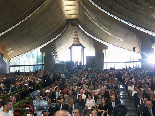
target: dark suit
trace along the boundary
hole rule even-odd
[[[145,94],[145,98],[149,99],[147,100],[150,101],[150,95],[151,94],[147,93]]]
[[[144,111],[147,107],[146,104],[143,103],[139,105],[141,106],[138,108],[138,116],[140,116],[141,113],[142,115]]]
[[[109,103],[108,101],[108,113],[109,115],[112,114],[113,109],[112,102],[111,100]],[[115,102],[115,106],[121,103],[119,100],[116,100]]]
[[[55,102],[54,101],[55,98],[56,100],[56,96],[54,92],[52,92],[51,94],[50,92],[49,98],[51,99],[51,103]]]
[[[85,104],[85,103],[83,99],[80,100],[82,101],[78,100],[77,99],[76,103],[80,103],[79,104],[82,110],[83,108],[84,110]]]
[[[40,92],[40,96],[45,97],[46,97],[47,93],[46,92],[42,92],[41,94]]]
[[[62,110],[68,110],[68,104],[66,104],[62,103],[64,104],[59,104],[56,109],[57,111]]]
[[[150,116],[149,111],[146,107],[143,113],[143,116]],[[152,112],[153,116],[155,116],[155,108],[153,106],[152,108]]]
[[[78,109],[79,110],[79,114],[82,114],[83,113],[81,108],[79,104],[80,103],[74,103],[74,109]],[[73,105],[70,106],[69,104],[67,112],[68,111],[71,115],[73,111]]]
[[[138,93],[135,93],[134,96],[134,105],[136,109],[137,112],[138,108],[137,110],[138,106],[139,104],[140,106],[140,100],[142,99],[142,102],[144,101],[143,98],[140,98],[139,97]],[[143,103],[141,103],[141,104],[142,104]]]

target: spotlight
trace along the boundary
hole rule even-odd
[[[153,55],[148,56],[148,62],[151,64],[155,64],[155,54]]]

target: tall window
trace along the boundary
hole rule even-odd
[[[81,62],[82,60],[82,46],[72,46],[72,61],[77,62]]]
[[[139,61],[141,58],[141,54],[136,52],[131,51],[124,49],[111,45],[109,45],[107,50],[105,52],[104,57],[105,55],[104,59],[105,57],[104,63],[105,61],[104,68],[104,69],[108,69],[112,68],[119,69],[129,67],[141,67],[141,62]]]
[[[43,55],[40,51],[40,49],[36,49],[34,50],[33,50],[29,52],[15,57],[10,60],[10,72],[14,72],[18,70],[21,72],[31,72],[29,71],[34,72],[35,70],[39,70],[39,69],[43,70],[44,68],[44,59]]]

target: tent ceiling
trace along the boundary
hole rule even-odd
[[[45,43],[50,40],[61,32],[66,26],[68,21],[72,19],[78,19],[78,23],[82,26],[82,28],[92,35],[104,41],[126,49],[133,50],[133,47],[139,48],[135,51],[140,52],[141,45],[140,40],[141,39],[137,33],[144,33],[129,27],[129,26],[118,21],[104,13],[91,4],[88,0],[28,0],[24,1],[14,0],[1,0],[0,5],[0,52],[5,52],[11,57],[21,54],[37,47]],[[97,4],[104,9],[120,18],[136,25],[142,27],[151,31],[155,31],[155,2],[152,0],[147,1],[145,0],[92,0]],[[59,54],[63,49],[63,45],[66,49],[72,42],[72,39],[70,35],[73,29],[69,29],[65,35],[55,44]],[[85,34],[78,30],[77,29],[78,36],[81,43],[86,46],[93,51],[94,49],[93,47],[91,48],[92,43],[90,39],[87,39]],[[31,14],[29,18],[8,32],[6,33],[2,33],[4,32],[24,19]],[[61,44],[61,42],[64,43],[66,44]]]

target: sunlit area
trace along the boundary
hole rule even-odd
[[[141,67],[141,63],[140,61],[141,57],[140,53],[138,53],[124,49],[111,45],[109,45],[107,50],[104,51],[104,69],[108,69],[112,68],[119,69],[126,68],[132,67],[130,68],[137,67]],[[32,71],[32,72],[39,69],[44,69],[44,56],[40,51],[39,49],[35,49],[35,50],[26,53],[16,57],[12,58],[10,62],[10,72],[14,72],[18,70],[22,72],[27,72]],[[65,50],[65,51],[58,55],[59,56],[55,59],[57,64],[63,62],[63,63],[71,61],[76,62],[80,62],[84,65],[86,65],[86,57],[89,56],[95,56],[95,53],[91,51],[86,48],[84,48],[84,53],[82,53],[82,47],[80,46],[72,46],[71,49],[69,48]],[[155,64],[155,55],[153,55],[149,57],[148,58],[149,63]],[[72,56],[72,61],[71,58],[71,54]],[[84,58],[82,57],[84,54]],[[71,53],[72,50],[72,55]]]
[[[107,50],[105,51],[104,58],[105,58],[104,61],[104,68],[107,69],[113,68],[118,69],[126,68],[127,66],[127,68],[132,67],[132,68],[135,67],[141,67],[141,62],[139,61],[141,58],[141,54],[136,52],[131,51],[124,49],[111,45],[109,45]]]
[[[65,50],[65,51],[58,55],[57,61],[62,61],[67,62],[65,61],[70,61],[70,49],[69,49]],[[56,63],[57,63],[57,62],[56,61]]]
[[[77,63],[82,62],[82,64],[84,64],[85,66],[86,62],[86,56],[95,56],[95,53],[92,52],[86,48],[84,48],[84,61],[83,61],[82,56],[83,55],[82,52],[82,47],[80,46],[72,46],[72,61],[74,62],[78,62],[77,61],[79,62]],[[67,49],[67,50],[60,54],[59,54],[57,59],[56,60],[57,62],[55,63],[65,62],[69,62],[71,59],[70,60],[71,57],[70,52],[71,50],[69,49]]]
[[[153,64],[155,64],[155,54],[151,54],[153,55],[148,56],[148,63]]]
[[[72,46],[72,61],[77,62],[78,62],[78,63],[82,61],[82,47],[80,46]]]

